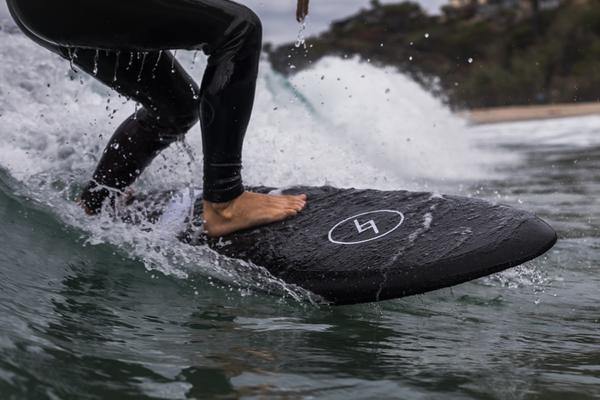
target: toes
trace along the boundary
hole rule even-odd
[[[298,211],[305,209],[307,196],[304,194],[300,195],[279,195],[272,198],[273,202],[279,206],[286,208],[292,208]]]
[[[305,207],[306,203],[305,201],[293,196],[286,196],[285,198],[277,199],[277,204],[282,207],[287,208],[302,209]]]
[[[306,201],[307,198],[305,194],[301,194],[303,195],[285,195],[284,197],[291,200],[300,201]]]
[[[301,210],[305,208],[306,206],[306,201],[301,201],[303,200],[295,202],[295,206],[299,208]]]
[[[297,211],[301,211],[305,206],[304,204],[300,203],[295,203],[291,204],[287,207],[293,209]]]

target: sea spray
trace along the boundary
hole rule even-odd
[[[134,59],[134,52],[130,52],[129,62],[128,63],[126,68],[127,72],[132,67]]]
[[[190,180],[188,188],[189,196],[192,200],[189,209],[188,217],[190,222],[194,219],[194,214],[195,194],[196,188],[200,187],[197,182],[197,171],[199,170],[199,166],[197,164],[193,149],[186,141],[184,136],[178,143],[179,143],[184,153],[188,156],[189,160],[187,164],[190,176]]]
[[[143,52],[142,55],[140,67],[139,72],[137,78],[137,82],[141,82],[142,78],[143,71],[148,52]]]
[[[171,73],[174,74],[175,72],[175,64],[177,60],[176,58],[177,54],[177,50],[174,50],[171,61]]]
[[[160,50],[158,53],[156,61],[152,69],[151,74],[152,79],[155,79],[156,77],[156,71],[158,67],[163,54],[163,50]]]
[[[300,23],[300,25],[295,44],[296,49],[297,48],[302,47],[306,49],[306,47],[305,32],[307,27],[307,23],[305,19],[304,21]]]
[[[113,82],[117,82],[118,76],[117,78],[119,68],[119,64],[121,51],[116,51],[115,56],[115,62],[113,74]]]
[[[100,54],[100,50],[96,48],[93,61],[93,74],[95,77],[98,73],[98,66]]]

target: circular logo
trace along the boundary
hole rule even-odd
[[[393,210],[376,210],[355,215],[345,219],[334,226],[330,229],[328,236],[329,241],[336,244],[347,245],[352,245],[364,243],[379,239],[391,233],[400,227],[404,221],[404,216],[401,212]]]

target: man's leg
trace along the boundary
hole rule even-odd
[[[198,121],[199,111],[198,86],[168,51],[160,51],[138,53],[97,51],[89,49],[70,49],[76,56],[74,64],[123,95],[132,98],[141,103],[143,107],[128,118],[118,127],[105,148],[92,179],[82,193],[80,200],[88,213],[95,213],[99,211],[103,202],[111,194],[107,187],[120,191],[132,184],[158,154],[176,140],[180,139]]]
[[[259,18],[245,6],[226,0],[109,0],[82,2],[75,0],[55,0],[51,2],[40,0],[8,0],[11,11],[23,26],[45,42],[66,49],[79,48],[76,64],[103,82],[145,105],[139,119],[131,118],[121,126],[109,144],[94,176],[95,181],[84,195],[84,201],[96,208],[104,192],[92,190],[97,184],[120,188],[132,182],[158,152],[195,122],[195,113],[188,108],[194,89],[182,96],[180,89],[191,80],[182,69],[175,86],[174,97],[165,96],[172,84],[163,72],[157,72],[156,81],[149,80],[148,74],[141,79],[130,70],[118,71],[116,83],[107,72],[107,67],[116,65],[117,54],[132,51],[149,51],[150,65],[162,49],[203,49],[210,57],[200,95],[205,161],[205,205],[210,210],[206,214],[208,234],[221,235],[236,230],[282,219],[302,209],[305,198],[301,196],[266,196],[244,192],[241,180],[241,154],[244,135],[251,114],[261,43],[261,28]],[[183,113],[179,107],[169,106],[169,98],[185,104]],[[158,63],[162,70],[168,57]],[[96,49],[111,50],[106,55]]]
[[[21,11],[13,1],[8,0],[9,9],[16,23],[25,34],[38,44],[71,61],[79,69],[84,71],[121,94],[140,103],[143,107],[122,123],[117,129],[104,150],[92,179],[83,192],[80,201],[88,213],[97,213],[110,193],[106,188],[122,190],[133,182],[158,153],[187,132],[198,120],[199,109],[198,86],[169,51],[147,51],[105,50],[67,46],[56,43],[67,38],[62,37],[65,20],[71,18],[69,12],[60,12],[69,2],[58,0],[47,10],[37,10],[48,18],[43,20],[44,26],[39,27],[39,32],[46,32],[56,39],[52,42],[27,27],[24,22],[28,22],[35,27],[39,23],[34,20],[41,14],[36,13],[30,18],[30,14],[36,11],[27,7],[44,6],[47,2],[23,0],[18,3],[26,8]],[[81,45],[87,45],[106,36],[105,48],[123,46],[128,43],[114,43],[104,27],[91,38],[81,32],[73,33],[80,34]],[[102,16],[87,15],[87,22],[82,15],[78,21],[81,28],[93,23]],[[106,12],[112,8],[116,12],[119,3],[108,0]]]

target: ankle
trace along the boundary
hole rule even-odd
[[[224,202],[212,202],[208,200],[204,199],[203,202],[204,206],[218,213],[224,212],[232,207],[242,197],[246,198],[249,193],[244,191],[238,196],[228,201]]]
[[[207,200],[203,200],[204,206],[216,211],[218,211],[226,209],[232,204],[233,200],[225,202],[211,202]]]
[[[219,203],[210,202],[204,199],[203,204],[205,211],[205,216],[207,213],[209,217],[212,213],[212,215],[216,215],[221,218],[226,219],[232,219],[231,207],[232,201]]]

